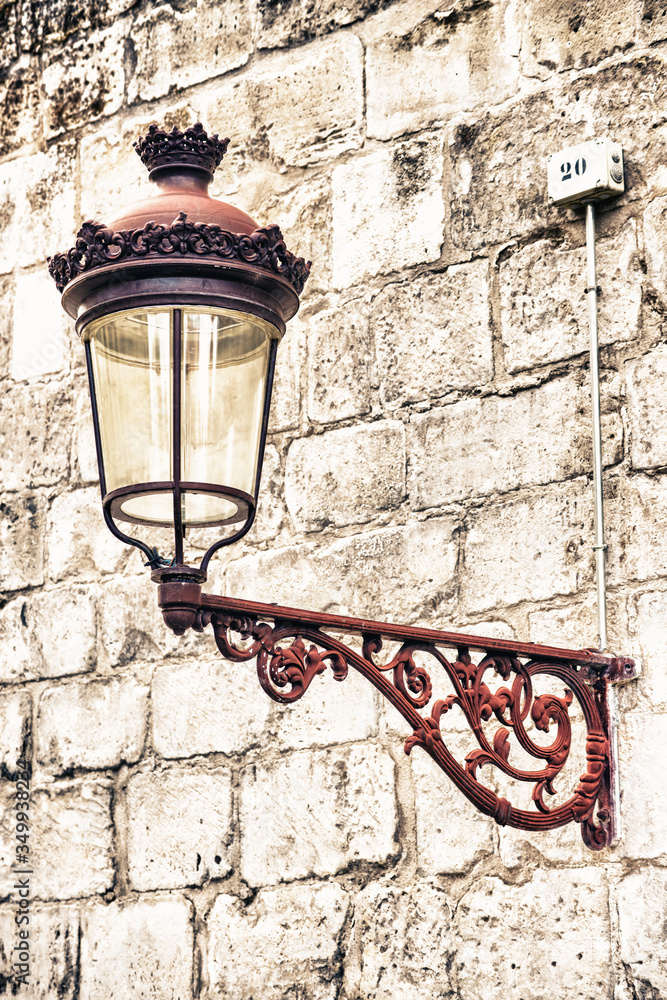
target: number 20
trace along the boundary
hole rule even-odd
[[[572,170],[570,162],[565,162],[561,164],[560,168],[562,176],[560,180],[564,181],[572,179]],[[577,176],[582,176],[586,170],[586,159],[582,157],[575,162],[574,171]]]

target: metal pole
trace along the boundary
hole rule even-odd
[[[587,297],[590,340],[590,360],[593,438],[593,476],[596,577],[599,640],[599,647],[602,652],[607,648],[607,621],[606,600],[604,520],[602,479],[601,416],[600,399],[599,354],[597,312],[597,290],[595,228],[595,214],[593,205],[589,202],[586,206],[587,284],[586,293]]]

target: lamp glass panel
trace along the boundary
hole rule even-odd
[[[279,336],[275,326],[239,311],[182,307],[181,380],[181,482],[198,485],[182,491],[181,514],[184,525],[219,524],[239,518],[234,496],[206,492],[206,487],[230,488],[254,495],[267,381],[271,339]],[[105,317],[88,324],[83,335],[90,345],[107,494],[128,487],[145,487],[140,494],[123,497],[118,516],[151,524],[173,525],[173,493],[168,483],[173,480],[174,307],[128,311]]]

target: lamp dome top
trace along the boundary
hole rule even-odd
[[[133,144],[134,148],[151,175],[160,168],[187,167],[204,170],[212,178],[215,170],[222,160],[229,144],[229,138],[219,139],[217,134],[210,136],[199,122],[182,131],[175,125],[169,133],[155,123],[150,125],[147,134],[137,139]]]

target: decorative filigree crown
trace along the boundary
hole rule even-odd
[[[225,154],[230,140],[227,138],[220,140],[217,135],[209,136],[200,122],[182,131],[174,126],[171,132],[167,132],[156,124],[151,124],[147,134],[132,144],[145,166],[151,171],[158,167],[170,165],[182,165],[199,167],[213,174]]]

